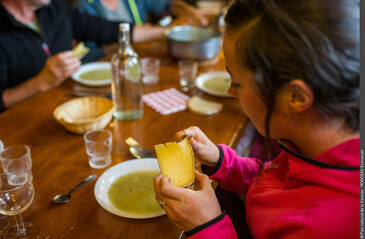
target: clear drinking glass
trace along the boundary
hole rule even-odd
[[[28,239],[38,238],[40,234],[40,228],[35,224],[31,222],[23,222],[22,218],[21,213],[28,209],[32,202],[34,198],[34,188],[31,182],[27,178],[26,173],[22,172],[6,172],[0,174],[0,213],[6,215],[11,215],[15,216],[16,225],[6,231],[3,238],[30,238]]]
[[[160,66],[160,59],[155,57],[146,57],[141,59],[141,63],[143,76],[142,80],[143,82],[148,84],[153,83],[157,83],[159,78]]]
[[[0,161],[3,168],[4,172],[24,172],[27,174],[29,181],[33,181],[32,166],[32,161],[31,156],[30,149],[28,146],[24,145],[12,145],[14,146],[9,146],[4,149],[4,150],[0,152]]]
[[[0,152],[4,149],[4,145],[2,141],[0,139]]]
[[[0,213],[0,233],[4,231],[7,227],[9,223],[9,220],[7,216],[5,215],[1,215]],[[0,139],[0,154],[1,152],[4,148],[4,145],[2,141]]]
[[[0,233],[2,233],[6,228],[7,230],[7,227],[9,223],[10,220],[9,219],[6,215],[0,215]]]
[[[178,62],[179,74],[180,78],[179,80],[181,88],[183,92],[187,92],[193,88],[195,84],[195,78],[197,74],[198,70],[198,63],[190,60],[181,60],[179,61]]]
[[[84,139],[85,143],[86,151],[89,157],[89,165],[93,168],[101,169],[106,167],[110,165],[112,161],[111,155],[112,149],[112,134],[110,130],[91,130],[84,134]]]

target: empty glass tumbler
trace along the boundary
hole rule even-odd
[[[110,165],[112,161],[111,155],[112,149],[112,133],[108,130],[92,130],[85,133],[84,138],[86,150],[89,160],[89,165],[93,168],[104,168]]]
[[[32,162],[30,149],[28,146],[24,145],[12,145],[14,146],[9,146],[4,149],[4,150],[0,152],[0,161],[3,168],[4,172],[25,172],[27,175],[29,180],[31,181],[33,180],[32,167]]]

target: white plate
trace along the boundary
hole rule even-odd
[[[111,185],[115,180],[124,175],[132,172],[148,170],[153,170],[160,171],[157,159],[155,158],[143,158],[141,159],[135,159],[126,161],[113,166],[104,172],[98,179],[95,185],[94,192],[96,199],[101,206],[106,210],[116,215],[128,218],[140,219],[157,217],[165,214],[165,211],[162,209],[158,212],[150,214],[135,214],[123,211],[115,207],[110,201],[108,196],[108,192]]]
[[[93,63],[88,63],[81,65],[78,71],[77,71],[73,74],[71,76],[75,81],[81,84],[89,86],[103,86],[108,85],[111,83],[111,79],[96,80],[92,80],[82,79],[80,77],[83,73],[88,72],[94,70],[107,69],[111,69],[111,63],[109,62],[91,62]]]
[[[231,97],[226,92],[218,91],[213,89],[207,88],[204,84],[204,82],[213,78],[216,78],[217,80],[224,81],[228,78],[230,78],[230,75],[226,72],[207,72],[209,73],[202,74],[197,77],[195,81],[195,85],[201,90],[208,94],[209,94],[220,97]],[[219,83],[224,83],[222,82],[221,82]]]

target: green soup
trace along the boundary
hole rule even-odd
[[[111,79],[111,70],[109,69],[97,69],[99,70],[94,70],[86,72],[81,74],[79,78],[85,80],[104,80]]]
[[[109,189],[108,194],[109,199],[114,206],[119,209],[126,212],[136,214],[150,214],[162,211],[155,199],[155,194],[153,186],[153,181],[154,177],[158,175],[160,171],[138,171],[136,172],[130,173],[122,176],[116,180],[112,183]]]
[[[203,82],[203,86],[208,89],[218,92],[225,93],[227,93],[228,89],[229,89],[231,80],[228,78],[223,76],[221,77],[214,77],[207,80]]]

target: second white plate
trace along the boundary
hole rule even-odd
[[[110,74],[110,78],[106,79],[103,77],[99,79],[95,78],[95,79],[89,79],[86,77],[82,77],[83,74],[94,71],[101,70],[109,70],[111,71],[111,66],[110,62],[91,62],[93,63],[88,63],[81,65],[78,71],[71,75],[72,79],[81,84],[89,86],[102,86],[109,85],[111,82],[111,73]],[[95,73],[94,76],[95,77]]]
[[[157,217],[165,214],[165,211],[162,209],[156,213],[148,214],[135,214],[120,210],[113,205],[110,201],[108,196],[108,192],[111,185],[115,180],[126,174],[139,171],[149,170],[153,170],[160,171],[157,159],[155,158],[143,158],[141,159],[135,159],[126,161],[115,165],[104,172],[98,179],[95,185],[94,192],[96,199],[101,206],[106,210],[116,215],[128,218],[140,219]]]
[[[227,93],[230,83],[230,75],[226,72],[221,71],[223,72],[210,72],[202,74],[197,77],[195,81],[195,85],[201,90],[206,93],[209,94],[220,97],[232,97],[227,94]]]

